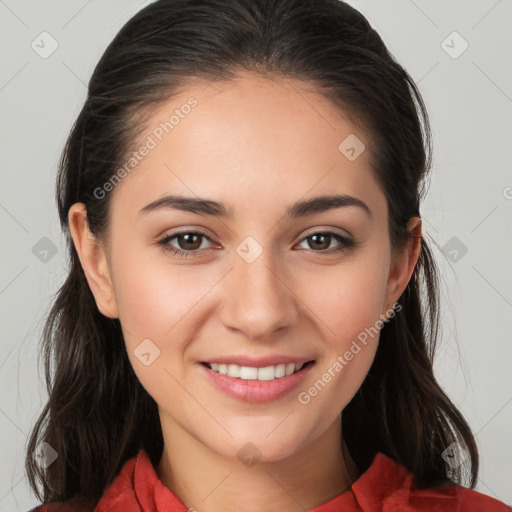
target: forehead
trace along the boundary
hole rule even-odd
[[[255,74],[245,74],[230,82],[192,82],[150,113],[145,124],[145,130],[135,146],[135,151],[145,145],[152,146],[115,188],[115,195],[125,197],[118,200],[137,212],[149,202],[167,194],[175,193],[212,198],[231,206],[236,214],[241,214],[258,205],[267,209],[283,203],[287,205],[309,196],[339,193],[352,195],[379,208],[385,200],[375,179],[369,161],[370,141],[366,134],[355,127],[344,113],[308,84],[288,78],[270,80]],[[355,160],[353,153],[345,153],[353,148],[357,151]]]

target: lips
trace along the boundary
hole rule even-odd
[[[304,381],[315,366],[315,361],[310,360],[298,370],[288,375],[281,377],[272,376],[268,374],[261,380],[258,378],[253,379],[254,375],[254,371],[261,372],[271,371],[266,367],[262,366],[256,367],[245,367],[252,372],[252,376],[247,374],[244,378],[221,374],[217,371],[211,369],[209,364],[205,362],[197,365],[201,372],[213,386],[226,395],[236,399],[248,402],[267,402],[286,397]],[[238,365],[227,365],[224,363],[211,363],[212,365],[219,364],[225,364],[226,367]],[[260,359],[256,364],[263,364]],[[241,371],[244,367],[237,366]]]

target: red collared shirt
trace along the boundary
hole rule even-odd
[[[310,512],[474,512],[512,512],[512,508],[504,503],[474,490],[459,486],[450,486],[427,489],[417,489],[412,485],[413,477],[405,468],[383,454],[378,452],[370,466],[347,491],[325,503],[310,510]],[[93,512],[188,512],[189,510],[173,492],[164,485],[157,475],[146,452],[142,449],[137,456],[127,461],[118,475],[104,494]],[[29,512],[53,512],[50,505],[42,505]]]

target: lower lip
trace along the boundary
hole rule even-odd
[[[221,374],[212,370],[203,364],[198,364],[212,384],[228,395],[247,402],[266,402],[278,399],[286,395],[301,384],[315,363],[311,362],[297,372],[287,376],[268,381],[236,378]]]

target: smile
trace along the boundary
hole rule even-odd
[[[305,363],[292,363],[284,364],[286,363],[257,368],[256,367],[242,366],[234,364],[204,363],[207,366],[212,370],[221,374],[244,380],[250,380],[269,381],[285,377],[297,372],[304,366],[312,362],[312,361]]]
[[[260,367],[241,366],[236,364],[210,363],[203,362],[197,365],[209,383],[224,394],[236,399],[248,402],[267,402],[286,397],[295,389],[303,383],[316,363],[312,360],[304,363],[291,363]]]

